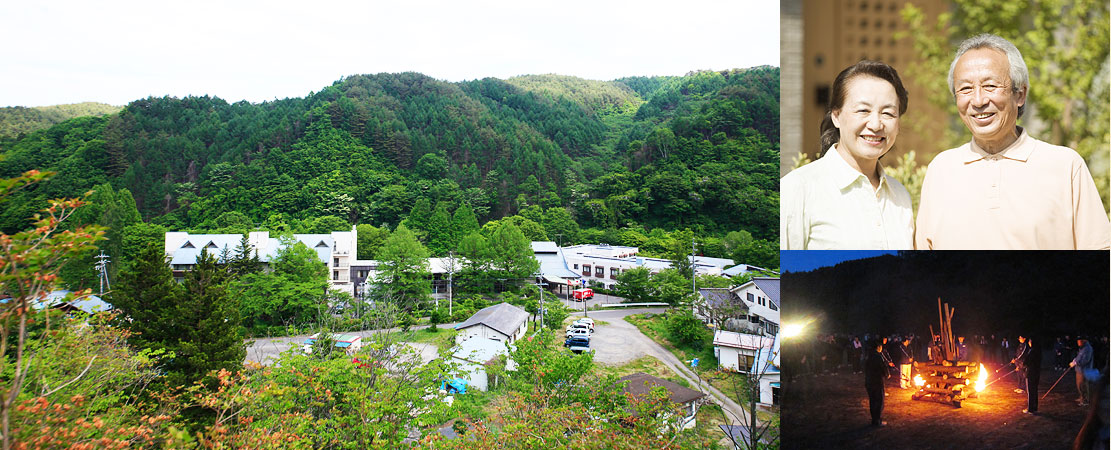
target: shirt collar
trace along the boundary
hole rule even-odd
[[[837,151],[837,144],[833,144],[826,152],[822,159],[830,159],[831,175],[836,187],[842,190],[846,189],[859,180],[863,180],[864,184],[871,188],[870,182],[865,175],[859,172],[848,164]],[[878,191],[883,189],[887,186],[885,172],[881,162],[877,162],[877,170],[880,176],[880,183]]]
[[[995,154],[995,157],[1009,159],[1022,162],[1026,162],[1034,149],[1034,145],[1026,145],[1028,138],[1026,130],[1023,128],[1016,139],[1010,146]],[[985,159],[992,156],[977,145],[974,138],[970,143],[968,152],[964,155],[963,162],[967,164]]]

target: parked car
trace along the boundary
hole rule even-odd
[[[566,338],[580,337],[584,337],[589,339],[590,333],[587,328],[574,328],[568,330],[566,334]]]
[[[584,318],[577,319],[574,323],[579,324],[579,323],[584,324],[586,324],[589,328],[591,332],[593,332],[595,327],[595,323],[593,319],[584,317]]]
[[[572,352],[577,353],[581,353],[584,351],[590,351],[590,342],[589,338],[583,337],[572,337],[565,340],[564,346],[569,348]]]
[[[576,322],[568,325],[566,332],[570,332],[573,330],[580,329],[585,330],[589,333],[592,333],[592,330],[588,324]]]
[[[583,301],[588,300],[593,298],[594,294],[593,290],[590,288],[583,288],[572,291],[572,296],[575,301]]]

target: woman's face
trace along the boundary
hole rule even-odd
[[[895,88],[887,81],[871,76],[858,76],[851,79],[846,83],[845,102],[839,110],[834,110],[831,116],[834,124],[840,131],[839,149],[846,151],[857,161],[876,161],[892,147],[898,134],[899,120],[899,107]]]

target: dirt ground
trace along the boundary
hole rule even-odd
[[[960,408],[927,400],[911,400],[912,389],[899,390],[896,376],[887,381],[885,405],[882,417],[889,425],[879,428],[871,428],[868,400],[865,390],[863,374],[800,376],[787,383],[782,405],[781,432],[783,449],[869,448],[898,449],[1047,449],[1068,448],[1088,413],[1088,407],[1081,407],[1074,401],[1078,397],[1074,373],[1070,371],[1045,399],[1039,401],[1039,415],[1033,416],[1020,412],[1027,406],[1026,394],[1015,393],[1016,383],[1013,374],[989,386],[986,392],[964,401]],[[1038,389],[1040,399],[1062,373],[1048,369],[1043,371]]]

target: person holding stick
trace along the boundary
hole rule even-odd
[[[1014,391],[1021,394],[1027,390],[1025,385],[1026,379],[1023,375],[1023,366],[1025,359],[1025,352],[1027,351],[1026,338],[1020,334],[1018,337],[1018,345],[1015,358],[1010,361],[1016,366],[1017,378],[1018,387]]]
[[[884,389],[885,379],[890,377],[888,362],[883,353],[883,344],[881,340],[874,341],[865,364],[865,386],[868,396],[872,427],[884,427],[887,423],[881,420],[885,394]]]
[[[1084,370],[1088,369],[1092,369],[1093,359],[1093,350],[1087,339],[1078,339],[1077,342],[1078,349],[1077,356],[1070,362],[1069,367],[1075,369],[1076,377],[1076,384],[1080,397],[1076,400],[1080,406],[1087,406],[1090,402],[1090,393],[1088,388],[1088,384],[1084,378]]]
[[[1037,414],[1038,404],[1038,386],[1040,379],[1042,355],[1040,339],[1035,339],[1032,337],[1026,340],[1026,344],[1025,351],[1023,355],[1022,366],[1024,367],[1023,376],[1026,381],[1026,385],[1028,397],[1028,407],[1021,412],[1031,414]]]

